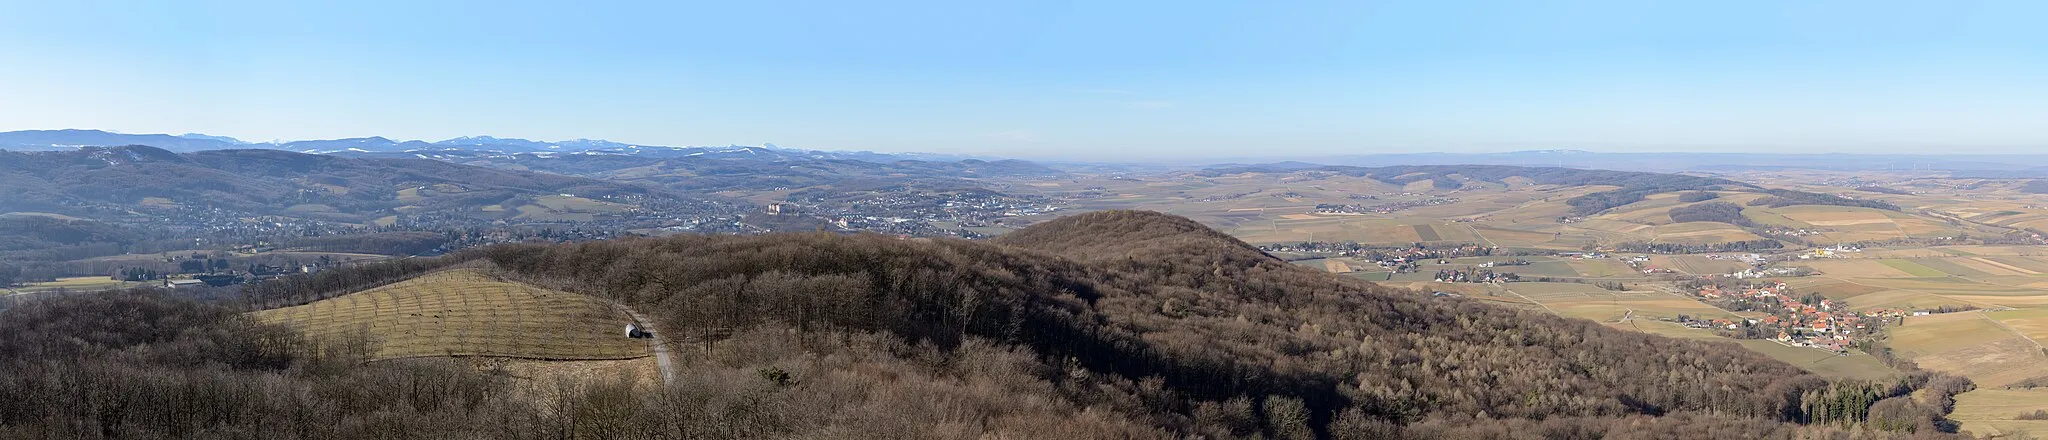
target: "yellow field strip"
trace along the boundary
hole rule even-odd
[[[1971,259],[1988,265],[2028,275],[2037,275],[2041,273],[2039,272],[1995,261],[1982,257],[1975,257]]]

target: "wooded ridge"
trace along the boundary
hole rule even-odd
[[[323,416],[358,421],[314,428],[257,424],[257,418],[133,418],[86,396],[71,396],[62,414],[0,408],[0,426],[31,426],[17,433],[127,432],[169,435],[206,430],[292,435],[286,427],[346,436],[373,432],[537,438],[567,431],[593,437],[828,438],[952,438],[988,435],[1039,438],[1590,438],[1625,434],[1648,438],[1846,438],[1849,426],[1891,429],[1858,437],[1938,436],[1944,411],[1886,398],[1954,380],[1921,373],[1882,383],[1832,382],[1731,344],[1672,339],[1611,329],[1597,323],[1384,287],[1290,265],[1188,219],[1150,212],[1108,210],[1047,221],[993,241],[905,239],[876,235],[675,236],[555,245],[512,245],[317,274],[249,292],[244,304],[271,308],[352,291],[454,264],[487,265],[507,278],[621,301],[654,318],[670,339],[699,341],[681,360],[682,378],[663,390],[648,384],[595,385],[523,405],[506,401],[517,394],[483,377],[459,405],[385,415],[356,402]],[[277,348],[277,362],[231,362],[209,374],[248,374],[323,409],[322,379],[361,371],[313,373],[314,356]],[[89,328],[83,322],[55,320],[59,309],[92,305],[54,301],[0,316],[0,325],[61,329]],[[39,372],[0,388],[0,401],[61,389],[37,388],[58,361],[10,357],[9,372]],[[412,364],[375,363],[358,368],[423,375],[459,373]],[[150,351],[131,339],[88,340],[95,350]],[[208,362],[163,364],[155,358],[95,357],[180,370]],[[194,326],[250,324],[209,312]],[[527,406],[571,405],[568,420],[553,424],[562,413]],[[396,385],[369,383],[364,393]]]

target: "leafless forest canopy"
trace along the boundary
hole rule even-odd
[[[958,438],[988,435],[1031,438],[1939,438],[1955,428],[1944,417],[1968,380],[1921,372],[1881,382],[1829,381],[1738,346],[1618,331],[1587,321],[1393,289],[1291,266],[1188,219],[1147,212],[1107,211],[1052,220],[992,241],[905,239],[876,235],[679,236],[552,245],[509,245],[300,276],[249,288],[239,301],[200,303],[144,292],[65,297],[13,307],[0,316],[0,437],[145,438]],[[617,300],[654,316],[666,337],[683,342],[680,378],[671,385],[625,382],[522,384],[458,360],[362,361],[370,341],[313,341],[237,312],[305,303],[455,265],[482,266],[510,279]]]

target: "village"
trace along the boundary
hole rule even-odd
[[[989,234],[972,229],[1005,226],[1006,219],[1051,213],[1061,209],[1060,205],[1045,197],[1011,195],[989,191],[929,191],[909,189],[887,191],[838,193],[820,190],[791,194],[785,202],[769,203],[763,213],[779,216],[802,216],[819,218],[838,230],[926,237],[941,236],[967,238],[983,238]]]
[[[1586,275],[1568,276],[1555,273],[1561,262],[1612,260],[1652,281],[1675,286],[1678,293],[1740,317],[1710,317],[1681,314],[1658,318],[1691,328],[1709,330],[1730,338],[1768,340],[1789,346],[1846,354],[1853,349],[1868,349],[1888,325],[1898,325],[1905,317],[1949,311],[1888,308],[1853,310],[1844,302],[1813,293],[1797,293],[1781,279],[1814,275],[1812,268],[1777,264],[1820,259],[1844,258],[1863,252],[1860,246],[1843,244],[1782,253],[1728,252],[1684,256],[1695,263],[1680,268],[1662,267],[1665,257],[1642,254],[1611,255],[1597,251],[1556,251],[1522,258],[1520,253],[1477,244],[1389,246],[1374,246],[1351,242],[1302,242],[1260,246],[1261,250],[1283,254],[1302,260],[1352,259],[1369,265],[1362,267],[1396,275],[1420,271],[1429,266],[1440,266],[1428,277],[1407,279],[1440,283],[1588,283],[1613,292],[1631,290],[1621,282]],[[1716,263],[1730,266],[1727,272],[1699,273],[1699,269]],[[1532,259],[1547,261],[1545,268],[1531,268]],[[1598,268],[1598,263],[1571,263]],[[1498,257],[1474,261],[1473,257]]]
[[[1861,312],[1851,311],[1844,304],[1812,294],[1795,298],[1789,286],[1782,282],[1770,283],[1766,282],[1734,288],[1707,285],[1694,292],[1695,297],[1710,305],[1733,312],[1763,313],[1762,317],[1700,319],[1682,315],[1676,321],[1689,327],[1721,331],[1739,339],[1767,339],[1791,346],[1815,348],[1844,354],[1861,340],[1881,331],[1885,322],[1894,321],[1905,316],[1904,310],[1882,309]]]
[[[1402,201],[1376,205],[1342,204],[1317,204],[1312,212],[1324,214],[1388,214],[1419,207],[1444,205],[1460,202],[1458,198],[1433,197],[1424,200]]]

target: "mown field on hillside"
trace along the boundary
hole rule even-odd
[[[476,269],[460,269],[430,274],[394,284],[298,306],[256,312],[256,316],[264,321],[289,325],[313,337],[330,339],[364,337],[374,344],[374,358],[383,359],[425,356],[483,356],[559,360],[630,359],[652,354],[645,340],[625,338],[622,330],[632,321],[630,316],[607,301],[572,293],[548,290],[498,279]]]

